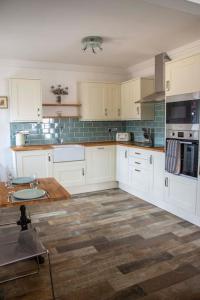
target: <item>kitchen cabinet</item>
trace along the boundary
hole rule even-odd
[[[103,120],[116,120],[120,119],[121,112],[120,109],[120,85],[118,84],[107,83],[93,82],[80,82],[78,86],[78,93],[79,101],[81,104],[81,120],[94,120],[98,121]]]
[[[148,194],[150,198],[150,194],[153,189],[153,156],[150,151],[145,151],[141,149],[131,149],[130,151],[129,149],[128,164],[128,173],[129,181],[128,181],[130,186],[133,191],[134,195],[141,197],[145,199]]]
[[[199,82],[200,74],[200,54],[198,54],[183,59],[173,60],[169,62],[166,63],[166,72],[165,76],[166,86],[166,96],[171,96],[181,94],[196,92],[200,91],[200,80]]]
[[[53,176],[62,186],[66,188],[66,189],[71,187],[72,186],[80,186],[85,184],[85,161],[75,161],[73,162],[67,162],[57,163],[53,163]]]
[[[116,157],[116,180],[121,183],[126,184],[128,183],[128,148],[123,146],[117,146]]]
[[[23,79],[15,78],[9,80],[10,107],[10,118],[11,122],[37,122],[42,120],[42,106],[41,85],[41,81],[38,79]]]
[[[153,183],[152,198],[155,204],[158,203],[163,202],[164,200],[164,184],[165,166],[165,153],[159,152],[154,151],[153,153],[152,151],[153,165]]]
[[[103,103],[104,111],[106,115],[106,120],[120,120],[121,116],[121,105],[120,90],[121,92],[120,85],[118,84],[104,84],[103,91]]]
[[[115,146],[97,146],[92,147],[86,147],[85,155],[86,161],[86,184],[91,184],[107,182],[111,181],[115,181]]]
[[[173,206],[185,211],[188,213],[195,214],[197,197],[197,180],[192,178],[181,176],[176,175],[168,173],[165,173],[165,201]]]
[[[51,160],[52,155],[51,151],[45,150],[36,150],[32,151],[25,151],[13,152],[13,163],[15,172],[15,176],[23,177],[24,176],[31,176],[35,174],[40,178],[51,177],[52,175],[52,158]]]
[[[121,84],[121,119],[124,120],[153,120],[154,118],[154,104],[152,103],[147,103],[141,104],[136,102],[146,96],[153,93],[154,91],[154,81],[153,79],[143,78],[136,78],[138,79],[133,79],[128,81]]]

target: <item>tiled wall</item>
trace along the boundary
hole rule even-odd
[[[134,139],[138,141],[142,141],[143,135],[142,127],[148,127],[153,129],[154,133],[154,144],[158,146],[160,146],[164,145],[165,127],[165,106],[164,102],[160,102],[155,104],[155,117],[154,121],[127,121],[126,124],[126,131],[129,132],[133,132],[134,134]]]
[[[27,144],[44,144],[59,143],[58,138],[63,138],[64,142],[96,141],[111,140],[115,140],[116,132],[120,132],[127,131],[134,132],[135,140],[140,141],[142,140],[142,127],[149,127],[154,128],[155,136],[155,145],[164,145],[164,104],[159,103],[155,105],[155,121],[121,121],[87,122],[82,122],[75,119],[43,119],[43,122],[39,124],[35,123],[11,123],[11,144],[15,146],[15,135],[17,131],[25,130],[30,132],[27,138]],[[109,132],[109,127],[113,131]]]
[[[30,144],[44,144],[59,143],[59,138],[63,138],[63,142],[70,142],[93,141],[102,141],[107,140],[107,141],[115,139],[116,132],[122,132],[126,130],[125,125],[126,122],[117,121],[109,122],[82,122],[75,119],[63,119],[43,119],[43,123],[38,124],[36,123],[11,123],[11,144],[15,146],[15,135],[17,131],[25,130],[30,132],[27,138],[27,142]],[[108,132],[110,128],[112,131]]]

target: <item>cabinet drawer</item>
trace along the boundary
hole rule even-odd
[[[137,168],[148,169],[152,168],[153,164],[152,166],[152,159],[150,156],[149,159],[139,158],[138,158],[134,156],[130,156],[128,162],[129,166],[134,166],[137,170]]]
[[[152,162],[152,158],[153,158],[151,153],[148,152],[150,151],[147,151],[139,149],[132,149],[134,150],[130,149],[128,154],[130,159],[131,158],[133,158],[131,157],[138,159],[148,160],[151,164]]]
[[[147,192],[150,190],[151,182],[152,178],[151,173],[149,170],[142,169],[141,167],[130,166],[129,169],[129,183],[134,189],[142,192],[143,193]]]

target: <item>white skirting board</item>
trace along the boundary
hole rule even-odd
[[[152,197],[145,197],[145,199],[138,195],[134,195],[133,191],[130,186],[127,185],[122,183],[119,183],[118,187],[123,190],[137,197],[141,198],[141,199],[154,205],[175,215],[198,226],[200,226],[200,217],[196,215],[190,214],[180,208],[173,206],[165,201],[161,201],[150,199]]]
[[[105,190],[109,189],[116,188],[118,187],[118,183],[115,181],[111,182],[109,182],[94,184],[84,185],[78,186],[66,187],[70,194],[77,194],[91,192]]]

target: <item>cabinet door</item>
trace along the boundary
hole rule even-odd
[[[142,197],[146,198],[149,192],[150,193],[152,191],[153,183],[153,173],[151,169],[146,169],[142,167],[136,166],[129,166],[129,184],[132,188],[133,189],[136,196]]]
[[[197,180],[188,178],[188,177],[174,175],[172,174],[166,173],[165,182],[165,200],[174,206],[179,208],[189,213],[195,213],[197,196]]]
[[[12,122],[19,122],[17,121],[26,122],[36,122],[42,120],[41,109],[42,102],[41,91],[41,84],[40,80],[30,79],[10,79],[10,114]]]
[[[36,150],[34,151],[28,151],[16,152],[15,156],[16,164],[16,170],[17,176],[31,176],[35,174],[40,178],[51,177],[52,175],[52,169],[51,152],[45,150],[41,150],[41,151]]]
[[[100,146],[98,147],[90,147],[86,148],[86,184],[99,183],[113,181],[115,180],[115,146]]]
[[[165,155],[164,153],[156,152],[152,153],[153,163],[153,192],[152,199],[156,202],[158,203],[163,201],[164,199],[164,182],[165,164]]]
[[[118,84],[104,84],[104,109],[105,115],[107,120],[119,120],[121,116],[121,108],[120,89],[120,85]]]
[[[122,113],[121,118],[124,120],[129,120],[134,119],[135,112],[135,108],[134,103],[132,99],[133,95],[133,87],[131,83],[129,82],[124,82],[126,83],[122,83],[121,88],[121,111]]]
[[[85,182],[85,162],[63,162],[61,163],[54,163],[53,166],[53,175],[60,184],[66,188],[73,186],[80,186],[84,184]]]
[[[106,118],[106,114],[104,106],[103,95],[104,97],[103,88],[103,84],[99,83],[93,83],[83,82],[79,84],[79,93],[80,103],[82,104],[81,109],[82,120],[102,120]]]
[[[128,184],[128,148],[121,146],[117,146],[116,163],[116,180],[124,184]]]
[[[172,62],[166,63],[166,95],[169,96],[181,94],[188,93],[196,92],[200,90],[200,80],[199,82],[200,74],[200,54],[199,54],[187,58]]]

